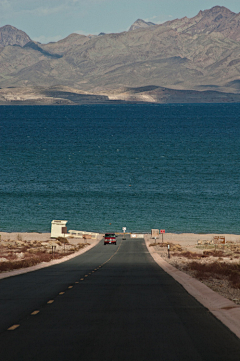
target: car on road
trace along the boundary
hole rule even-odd
[[[115,244],[116,246],[116,237],[115,233],[106,233],[104,237],[104,245],[109,244]]]

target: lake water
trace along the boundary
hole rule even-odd
[[[72,106],[0,106],[0,175],[0,231],[28,231],[49,232],[52,219],[68,220],[68,229],[100,231],[120,231],[124,225],[128,231],[141,231],[148,232],[153,228],[163,228],[167,232],[224,233],[240,233],[240,104],[223,104],[159,105],[145,104],[147,105],[94,105]]]

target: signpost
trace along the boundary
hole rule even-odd
[[[165,232],[165,230],[160,230],[160,232],[162,235],[162,244],[163,242],[163,235]]]
[[[216,253],[217,245],[219,244],[223,244],[223,249],[224,251],[225,240],[225,236],[214,236],[213,238],[213,242],[215,245],[215,251]]]
[[[64,239],[66,237],[67,231],[67,227],[65,226],[66,227],[62,227],[62,232],[64,235]],[[65,248],[66,238],[64,241],[64,254],[65,252]]]

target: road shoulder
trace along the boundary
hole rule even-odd
[[[217,318],[226,326],[240,339],[240,306],[218,294],[196,279],[193,278],[181,271],[177,269],[164,260],[161,256],[154,251],[153,247],[149,247],[150,242],[145,239],[145,242],[148,250],[151,255],[156,263],[166,272],[170,275],[179,283],[185,288],[187,292],[195,298],[204,306]]]

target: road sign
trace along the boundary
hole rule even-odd
[[[225,236],[214,236],[213,239],[213,243],[216,244],[225,244]]]
[[[162,234],[162,244],[163,242],[163,234],[165,234],[165,230],[161,229],[163,230],[160,230],[160,234]]]
[[[126,227],[122,227],[123,232],[125,233],[126,229]]]

